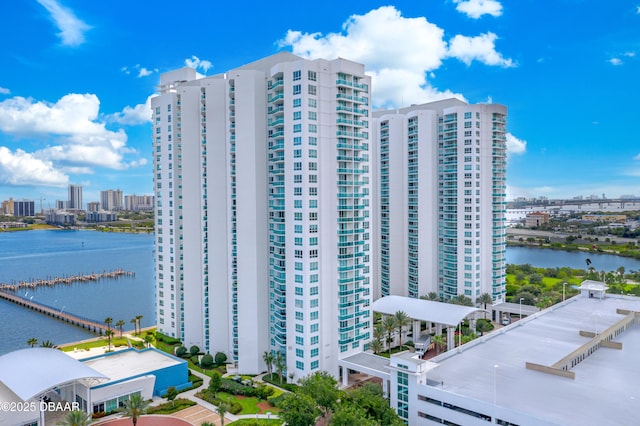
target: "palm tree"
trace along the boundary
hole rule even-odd
[[[116,333],[113,330],[109,329],[105,331],[105,336],[107,337],[108,341],[108,351],[111,351],[111,340],[112,336]]]
[[[123,328],[125,324],[126,324],[124,320],[120,319],[115,324],[119,329],[120,333],[120,337],[122,337],[123,333]]]
[[[109,317],[106,317],[104,321],[105,325],[107,325],[108,330],[111,330],[111,325],[113,322],[113,318]]]
[[[402,337],[404,329],[407,326],[411,324],[411,320],[405,312],[401,310],[395,312],[394,316],[394,320],[395,324],[398,329],[399,337],[399,345],[402,349]]]
[[[272,379],[272,373],[273,365],[275,358],[272,352],[270,351],[265,351],[263,355],[263,359],[267,366],[267,369],[270,379]]]
[[[29,339],[25,342],[33,348],[38,342],[39,341],[35,338],[33,337]]]
[[[229,409],[230,408],[228,404],[224,402],[221,402],[218,406],[216,412],[217,410],[218,415],[220,416],[221,426],[224,426],[224,422],[225,416]]]
[[[41,342],[40,347],[47,348],[57,348],[57,346],[52,342],[48,340]]]
[[[436,335],[432,338],[433,342],[436,347],[437,355],[441,349],[446,348],[447,344],[445,338],[441,335]]]
[[[395,326],[396,326],[394,317],[392,316],[386,316],[383,321],[383,326],[387,334],[387,342],[389,351],[389,355],[391,355],[391,345],[393,341],[392,336],[392,334],[395,330]]]
[[[136,426],[138,419],[141,415],[145,414],[150,401],[145,401],[139,393],[136,393],[131,395],[127,401],[125,401],[124,406],[121,411],[125,417],[131,417],[134,426]]]
[[[283,378],[283,371],[285,370],[286,366],[285,358],[281,352],[276,352],[275,358],[274,360],[276,369],[278,372],[280,379],[280,384],[282,384]]]
[[[472,300],[464,294],[461,294],[454,297],[449,300],[450,303],[465,306],[472,306],[473,304]]]
[[[137,332],[137,320],[136,318],[132,318],[130,321],[130,323],[134,324],[134,336]]]
[[[487,304],[493,304],[493,300],[492,296],[488,293],[484,293],[480,295],[479,299],[477,299],[478,303],[484,304],[483,305],[483,307],[485,311],[484,313],[484,317],[486,320],[486,314]]]
[[[141,320],[143,317],[143,315],[138,315],[135,317],[137,322],[138,328],[138,333],[141,333]]]
[[[381,323],[376,323],[373,330],[373,338],[374,340],[378,340],[379,342],[383,342],[384,338],[385,338],[386,332],[384,325]]]
[[[430,292],[426,295],[424,295],[420,297],[420,299],[434,301],[440,301],[440,298],[436,292]]]
[[[382,351],[383,347],[381,340],[375,339],[375,338],[369,342],[369,347],[376,355],[380,352]]]
[[[67,413],[63,420],[56,425],[63,426],[88,426],[91,422],[91,416],[84,411],[80,410],[75,410]]]

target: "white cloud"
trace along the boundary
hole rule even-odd
[[[153,96],[149,96],[144,104],[138,104],[133,107],[127,105],[121,112],[113,114],[107,116],[108,121],[124,125],[133,125],[146,124],[151,122],[152,114],[150,100]]]
[[[637,155],[632,159],[636,160],[640,160],[640,154]]]
[[[51,15],[51,17],[60,31],[57,35],[61,38],[63,45],[74,47],[85,43],[85,34],[91,27],[81,20],[77,18],[72,10],[63,6],[57,0],[37,0]]]
[[[61,170],[65,167],[102,167],[114,169],[124,169],[130,167],[123,157],[133,151],[126,146],[127,136],[122,129],[115,131],[107,129],[105,123],[98,121],[100,101],[94,94],[67,94],[55,103],[51,103],[18,97],[11,98],[0,102],[0,132],[31,139],[32,143],[43,143],[47,145],[30,154],[34,157]]]
[[[486,14],[497,17],[502,15],[502,7],[501,3],[495,0],[453,0],[457,5],[455,9],[471,18],[477,19]]]
[[[142,67],[141,67],[138,74],[138,77],[143,77],[151,75],[155,71],[151,70],[146,69],[148,68]]]
[[[279,43],[280,47],[291,47],[292,53],[308,59],[324,58],[329,60],[341,57],[366,64],[368,74],[372,76],[376,88],[373,101],[374,106],[387,108],[414,103],[421,103],[438,100],[449,97],[464,99],[463,95],[437,89],[431,85],[427,78],[432,78],[432,72],[441,66],[443,60],[449,57],[459,57],[449,52],[444,30],[423,17],[411,18],[403,17],[400,11],[392,6],[384,6],[370,11],[363,15],[353,15],[343,24],[341,32],[324,34],[289,30]],[[466,54],[465,59],[470,55],[471,60],[478,59],[489,65],[513,66],[511,60],[503,58],[493,47],[495,35],[490,34],[479,37],[493,37],[483,43],[474,43],[483,50],[472,55],[469,50]]]
[[[0,85],[0,94],[4,94],[5,95],[10,94],[10,90],[7,88],[1,87]]]
[[[526,153],[526,148],[527,142],[523,140],[519,139],[510,133],[507,133],[506,138],[507,138],[506,142],[507,146],[507,153],[509,156],[514,155],[518,155]]]
[[[186,66],[197,70],[200,69],[205,73],[211,68],[213,67],[213,65],[210,61],[206,60],[202,60],[196,56],[192,54],[191,58],[187,58],[184,62]]]
[[[496,34],[490,32],[474,37],[469,37],[461,35],[456,35],[450,40],[449,47],[449,56],[454,57],[469,65],[474,59],[487,65],[494,65],[506,68],[515,66],[514,62],[510,59],[505,58],[495,50],[495,40],[498,38]]]
[[[608,60],[608,61],[611,65],[618,66],[622,65],[623,63],[623,61],[619,58],[615,57]]]
[[[60,186],[67,185],[69,181],[68,177],[60,171],[55,169],[51,161],[42,160],[20,149],[12,152],[6,147],[0,145],[0,183],[12,185],[37,185]]]
[[[636,52],[632,51],[628,51],[628,52],[623,53],[624,56],[633,58],[634,57],[636,56]]]
[[[156,68],[152,69],[145,68],[147,67],[143,67],[139,64],[134,65],[136,66],[131,67],[125,66],[121,68],[122,72],[128,75],[130,75],[132,72],[137,70],[137,77],[139,78],[148,76],[158,72],[160,71]]]

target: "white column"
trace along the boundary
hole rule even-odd
[[[449,351],[455,347],[455,327],[448,327],[447,330],[447,347]]]
[[[414,320],[413,323],[413,332],[412,330],[413,336],[412,335],[413,341],[415,345],[416,340],[420,337],[421,331],[421,321],[417,320]]]
[[[342,371],[342,385],[345,387],[349,386],[348,385],[348,374],[349,369],[344,366],[341,367]]]

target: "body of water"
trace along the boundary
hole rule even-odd
[[[571,252],[548,249],[543,249],[524,247],[507,247],[506,260],[508,264],[529,264],[536,267],[570,267],[576,269],[588,269],[586,262],[587,258],[591,260],[591,266],[598,271],[614,271],[623,266],[627,272],[640,270],[640,260],[631,258],[605,254],[577,252]]]
[[[154,236],[147,234],[104,233],[93,231],[31,231],[0,233],[0,283],[72,275],[96,273],[118,269],[135,272],[135,277],[123,277],[90,282],[20,290],[20,295],[74,314],[101,321],[108,317],[126,322],[125,329],[132,329],[131,318],[143,314],[142,327],[155,325],[153,262]],[[34,336],[40,341],[49,340],[58,344],[95,337],[93,333],[5,301],[0,301],[0,354],[27,347],[26,340]],[[527,263],[537,267],[568,267],[586,270],[585,259],[589,258],[596,269],[608,271],[624,266],[627,271],[640,270],[640,260],[608,255],[518,247],[508,247],[506,257],[508,263],[519,264]]]
[[[110,316],[116,322],[121,319],[126,322],[125,330],[134,328],[130,320],[137,315],[143,315],[141,326],[155,325],[153,261],[154,237],[149,234],[126,234],[91,231],[44,230],[0,233],[0,283],[10,283],[22,280],[43,279],[59,276],[88,274],[121,269],[135,273],[135,277],[126,277],[32,289],[21,289],[18,294],[64,311],[100,321]],[[93,333],[5,301],[0,301],[0,354],[26,347],[26,340],[34,336],[40,341],[49,340],[58,344],[95,337]]]

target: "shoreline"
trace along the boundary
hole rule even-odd
[[[59,344],[58,349],[62,350],[66,348],[71,348],[74,346],[80,345],[84,343],[87,343],[100,340],[102,339],[106,339],[106,336],[102,335],[98,335],[98,336],[90,338],[72,342]],[[148,331],[152,329],[157,329],[157,325],[152,325],[154,326],[150,326],[142,328],[141,329],[140,333]],[[132,334],[132,330],[127,330],[123,330],[123,334]]]

